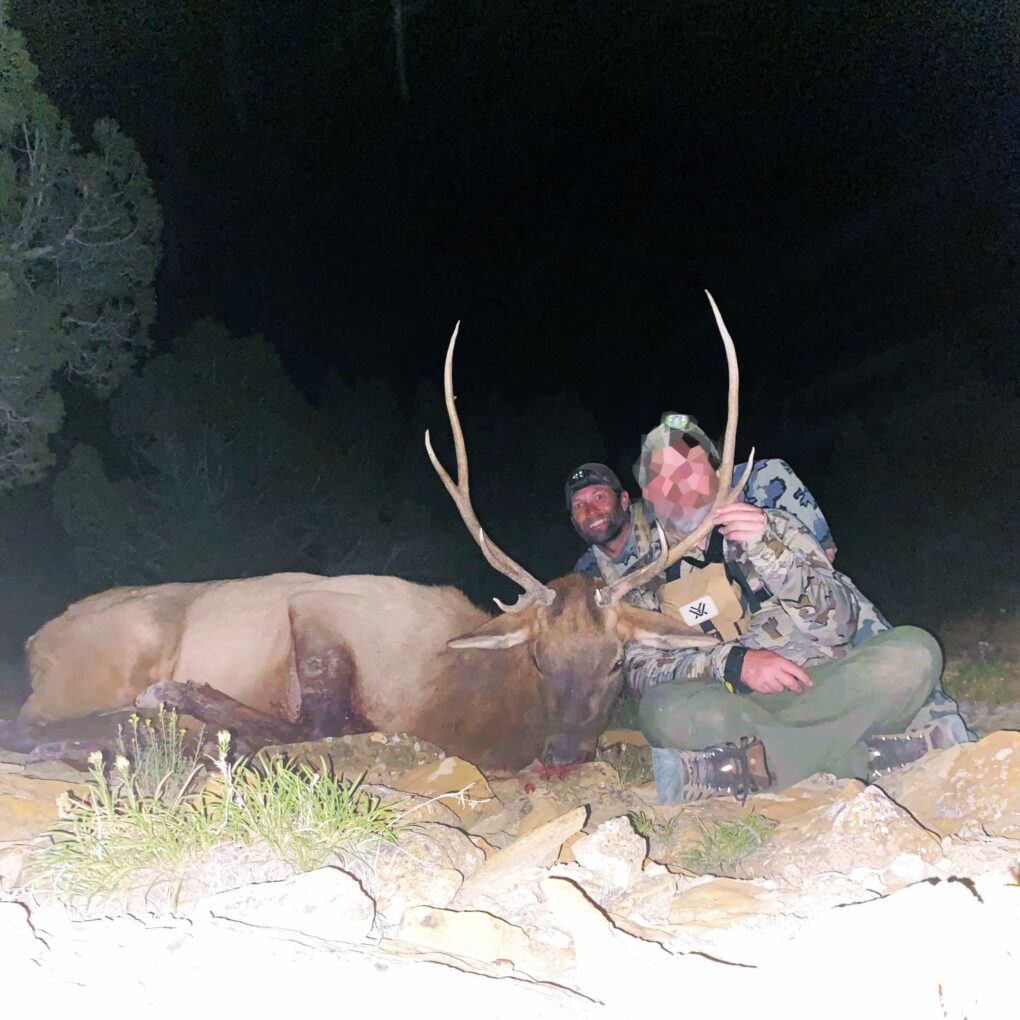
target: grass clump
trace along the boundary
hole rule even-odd
[[[777,823],[760,815],[751,813],[740,819],[718,822],[707,828],[703,826],[704,834],[699,842],[681,852],[678,856],[679,863],[689,871],[699,874],[733,875],[738,866],[765,846],[771,838]]]
[[[200,732],[191,751],[187,750],[187,731],[180,726],[176,709],[167,712],[161,703],[155,720],[134,714],[128,718],[128,727],[118,726],[116,745],[118,755],[127,759],[130,764],[130,773],[136,794],[144,798],[157,797],[165,801],[174,801],[192,785],[201,770],[199,766],[199,752],[204,736],[204,726]]]
[[[681,813],[677,813],[668,819],[660,820],[639,811],[629,812],[628,816],[636,833],[645,837],[650,837],[656,833],[667,841],[673,838],[678,829],[681,818]]]
[[[957,700],[1002,705],[1020,701],[1020,666],[1016,663],[993,659],[968,659],[948,662],[943,681],[945,692]]]
[[[177,793],[168,797],[170,771],[148,794],[141,792],[139,775],[124,754],[117,755],[108,779],[100,751],[90,756],[91,787],[86,797],[63,796],[61,804],[62,823],[54,833],[55,842],[38,853],[31,866],[31,884],[64,900],[91,902],[118,894],[160,889],[175,903],[187,876],[201,874],[202,863],[218,856],[232,862],[254,860],[278,862],[291,874],[357,858],[381,842],[393,842],[401,825],[400,805],[385,805],[359,789],[359,782],[348,783],[331,775],[324,760],[321,773],[304,764],[294,766],[279,755],[229,761],[230,734],[220,731],[213,778],[201,792],[187,792],[200,767],[199,762],[175,784]]]
[[[606,761],[616,769],[623,785],[641,785],[654,779],[654,773],[650,748],[626,743],[616,743],[599,747],[596,752],[596,758],[601,761]]]

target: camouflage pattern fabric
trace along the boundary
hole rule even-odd
[[[818,543],[802,524],[784,510],[765,510],[767,522],[762,538],[747,546],[723,541],[724,559],[739,566],[754,592],[766,587],[773,593],[745,624],[746,633],[711,648],[666,653],[670,666],[660,652],[640,646],[629,646],[626,658],[627,677],[635,691],[643,695],[650,685],[668,680],[714,680],[726,684],[725,669],[728,658],[735,647],[773,650],[804,667],[847,655],[852,647],[862,597],[851,581],[834,570]],[[686,577],[699,568],[683,559],[678,562],[679,577]]]
[[[734,642],[725,642],[713,649],[675,653],[632,644],[626,651],[625,671],[629,685],[640,696],[657,683],[710,678],[725,684],[724,665],[733,646],[770,649],[804,666],[845,656],[851,648],[889,629],[891,625],[851,579],[832,567],[823,549],[836,548],[830,528],[815,499],[784,460],[768,459],[754,462],[742,499],[765,510],[769,523],[758,547],[745,551],[741,545],[724,543],[724,558],[741,566],[753,591],[768,587],[775,597],[750,618],[746,633]],[[611,582],[653,560],[660,551],[651,505],[637,501],[631,507],[631,534],[617,558],[610,558],[592,546],[578,560],[574,571]],[[940,681],[907,729],[916,729],[936,719],[947,719],[959,742],[977,739],[960,715],[955,701],[944,692]],[[627,593],[627,602],[658,611],[654,585]],[[690,564],[680,563],[680,577],[696,568]],[[734,481],[739,480],[744,466],[734,471]],[[780,549],[788,538],[793,547]]]
[[[786,462],[781,459],[763,459],[753,463],[743,497],[745,502],[763,509],[779,509],[790,513],[810,531],[824,550],[836,551],[836,546],[827,521],[815,498]],[[743,475],[747,465],[738,465],[734,470],[733,483],[737,482]]]

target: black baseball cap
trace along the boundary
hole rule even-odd
[[[592,485],[606,485],[618,492],[623,492],[623,487],[617,475],[607,465],[599,463],[586,463],[581,465],[570,474],[565,484],[565,494],[568,511],[571,507],[572,496],[582,489]]]

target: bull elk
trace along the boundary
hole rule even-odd
[[[0,725],[0,745],[16,736],[23,746],[55,721],[129,706],[151,685],[184,711],[212,713],[215,724],[226,715],[267,742],[373,730],[410,733],[484,766],[518,769],[538,758],[551,765],[567,764],[592,754],[622,684],[624,648],[630,641],[668,650],[709,646],[715,639],[672,618],[630,605],[623,597],[691,550],[711,529],[714,509],[736,499],[742,486],[720,490],[712,510],[695,532],[671,547],[660,529],[661,556],[647,567],[609,586],[573,573],[543,585],[493,544],[483,531],[471,505],[466,447],[453,393],[452,369],[457,327],[447,349],[444,378],[445,403],[455,444],[457,481],[441,466],[426,432],[427,454],[488,563],[524,589],[517,601],[492,618],[453,588],[420,586],[394,577],[279,574],[253,579],[115,589],[74,604],[29,639],[26,652],[34,691],[14,724]],[[720,477],[732,477],[737,420],[738,370],[732,341],[713,299],[709,296],[730,366],[728,412]]]

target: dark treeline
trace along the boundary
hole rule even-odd
[[[108,400],[59,377],[65,415],[46,480],[3,494],[2,560],[5,655],[73,598],[116,584],[252,575],[269,571],[382,572],[459,586],[480,601],[514,594],[485,564],[426,459],[421,437],[428,426],[447,465],[454,466],[441,392],[442,357],[454,320],[463,320],[456,373],[478,515],[497,542],[541,578],[567,571],[579,551],[561,500],[563,475],[582,460],[607,458],[629,484],[640,437],[668,408],[694,413],[709,430],[723,430],[725,361],[701,289],[713,290],[736,340],[742,371],[740,451],[786,458],[820,499],[840,546],[838,562],[893,618],[935,626],[980,608],[1015,612],[1017,362],[1020,89],[1009,9],[983,1],[749,6],[736,0],[632,5],[430,0],[391,3],[11,1],[7,17],[24,33],[43,88],[82,139],[99,116],[114,116],[146,162],[163,215],[153,348]]]

